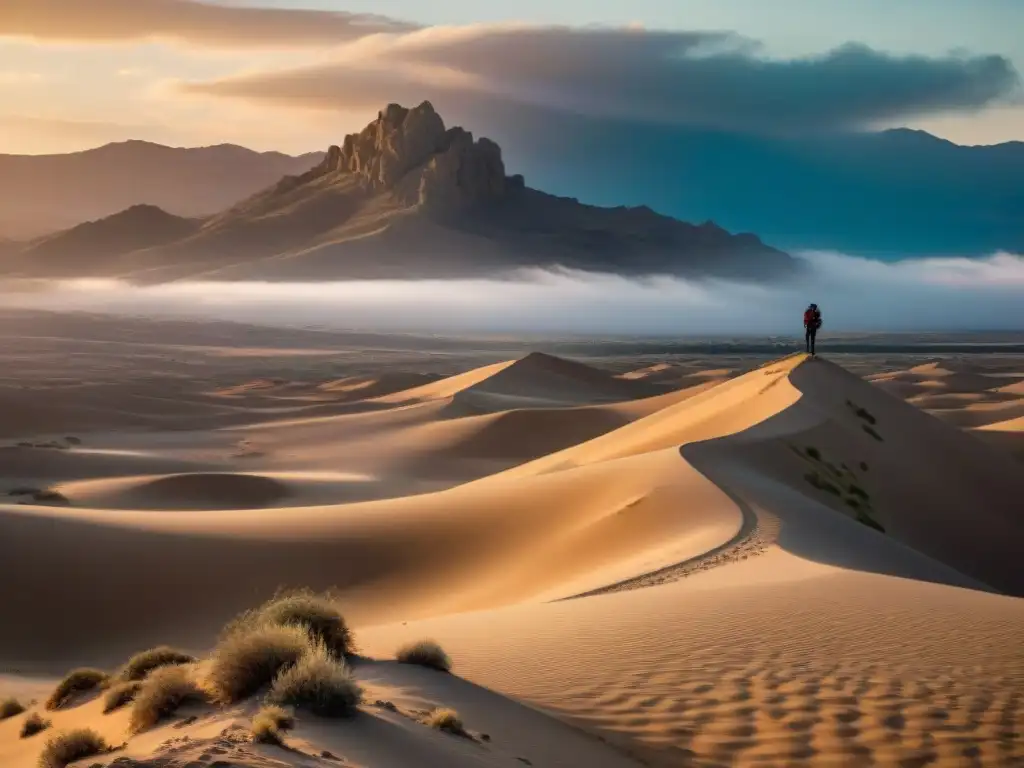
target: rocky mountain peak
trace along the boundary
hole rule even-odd
[[[435,210],[456,209],[503,197],[508,190],[524,186],[521,177],[506,179],[500,146],[485,137],[475,140],[472,134],[459,127],[446,128],[443,120],[428,100],[416,107],[408,108],[391,103],[361,132],[348,135],[341,146],[331,146],[323,162],[315,171],[316,175],[339,172],[356,174],[368,190],[393,192],[413,203]]]

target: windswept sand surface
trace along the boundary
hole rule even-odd
[[[42,701],[65,670],[83,663],[113,670],[134,651],[169,642],[203,655],[226,620],[285,586],[337,589],[364,657],[353,670],[367,692],[360,717],[340,722],[302,716],[289,750],[249,743],[247,723],[257,704],[183,710],[179,719],[128,739],[126,710],[107,715],[88,697],[52,714],[52,733],[87,724],[124,749],[82,764],[188,766],[427,766],[1024,765],[1024,455],[1024,360],[966,354],[937,361],[863,355],[769,360],[739,355],[573,359],[464,342],[417,350],[410,340],[92,319],[77,328],[9,325],[0,353],[0,616],[0,694]],[[452,676],[392,662],[397,646],[426,637],[436,638],[455,660]],[[0,766],[34,766],[48,733],[21,740],[19,715],[0,722]],[[436,705],[457,708],[473,738],[453,737],[422,726],[415,718]]]

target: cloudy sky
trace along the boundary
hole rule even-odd
[[[295,152],[319,149],[366,123],[385,102],[431,99],[463,121],[501,106],[515,110],[559,110],[572,114],[785,135],[896,126],[920,127],[965,145],[1024,139],[1024,101],[1019,73],[1024,72],[1024,3],[1001,0],[708,0],[519,0],[515,6],[466,0],[235,0],[205,3],[192,0],[6,0],[0,3],[0,153],[68,152],[130,137],[187,146],[227,142]]]

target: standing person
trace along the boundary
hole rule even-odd
[[[805,311],[804,316],[805,338],[806,350],[812,357],[816,356],[815,350],[816,336],[818,330],[822,324],[822,320],[821,313],[816,304],[811,303]]]

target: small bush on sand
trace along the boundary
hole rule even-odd
[[[828,480],[823,478],[816,472],[805,475],[805,479],[814,487],[837,496],[841,495],[839,488]]]
[[[197,683],[190,669],[182,666],[170,666],[155,670],[142,685],[134,700],[129,727],[130,733],[140,733],[173,714],[182,706],[189,703],[202,703],[208,701],[208,695]]]
[[[109,752],[110,748],[105,739],[92,729],[78,729],[58,734],[49,739],[39,759],[39,768],[65,768],[69,763],[89,757]]]
[[[24,720],[20,733],[20,738],[28,738],[50,727],[51,721],[44,719],[37,713],[33,713]]]
[[[257,713],[252,722],[252,737],[254,742],[280,746],[284,745],[283,732],[293,729],[295,722],[293,711],[277,706],[265,706]]]
[[[319,594],[309,590],[293,590],[279,593],[259,607],[241,614],[226,627],[222,638],[260,625],[299,626],[305,628],[314,643],[319,643],[339,659],[355,653],[352,634],[343,617],[334,598],[328,594]]]
[[[104,696],[103,707],[104,714],[108,714],[118,709],[135,700],[142,686],[142,681],[129,681],[116,684],[106,691]]]
[[[295,665],[282,671],[275,679],[267,699],[272,703],[304,710],[323,717],[342,717],[354,715],[362,697],[362,690],[353,679],[342,661],[338,661],[324,646],[316,646]]]
[[[25,707],[15,698],[8,698],[0,701],[0,720],[4,720],[22,713],[25,711]]]
[[[191,655],[167,646],[160,646],[136,654],[130,658],[118,675],[121,680],[128,681],[136,681],[143,680],[151,671],[160,667],[193,663],[198,660]]]
[[[881,442],[884,441],[880,434],[872,427],[866,424],[862,425],[864,431],[875,439]]]
[[[455,710],[446,708],[442,709],[435,709],[426,718],[425,723],[431,727],[454,735],[463,736],[468,736],[460,717]]]
[[[852,483],[849,488],[849,493],[854,496],[860,497],[864,501],[868,501],[869,497],[868,493],[862,488],[858,485]]]
[[[819,449],[812,446],[806,447],[806,452],[807,456],[816,461],[821,459],[821,454]]]
[[[862,461],[859,465],[861,470],[865,472],[869,471],[869,466],[866,462]]]
[[[33,496],[34,501],[42,504],[53,505],[59,505],[63,506],[71,504],[69,499],[63,494],[58,491],[49,489],[45,489],[35,493]]]
[[[397,660],[402,663],[422,666],[449,673],[451,669],[451,660],[447,653],[434,640],[422,640],[404,646],[399,649],[396,655]]]
[[[234,703],[255,694],[262,688],[271,684],[279,672],[296,664],[311,648],[309,635],[303,627],[295,626],[258,625],[248,628],[239,628],[222,639],[213,652],[207,677],[207,682],[216,699],[223,703]]]
[[[885,533],[885,528],[867,512],[863,510],[856,510],[856,519],[862,524],[882,533]]]
[[[107,674],[100,670],[92,668],[78,668],[69,673],[58,685],[45,704],[46,709],[54,710],[64,706],[77,694],[93,690],[105,684],[109,679]]]

